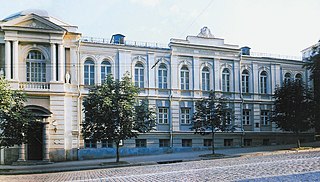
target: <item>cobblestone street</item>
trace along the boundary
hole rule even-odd
[[[133,167],[91,170],[71,172],[25,175],[7,175],[0,176],[0,181],[59,181],[320,181],[320,152],[297,152],[293,153],[263,156],[257,155],[253,155],[244,157],[223,159],[186,162],[172,164],[152,165]]]

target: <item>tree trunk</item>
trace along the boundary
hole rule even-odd
[[[117,141],[116,144],[116,162],[118,163],[120,158],[119,147],[119,141]]]
[[[215,150],[214,139],[215,132],[212,130],[212,154],[215,154]]]
[[[301,146],[299,136],[299,132],[296,133],[297,137],[297,148],[299,149]]]

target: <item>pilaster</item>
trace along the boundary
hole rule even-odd
[[[54,82],[56,81],[56,45],[53,43],[51,43],[51,81]]]
[[[7,40],[5,42],[5,75],[6,79],[10,80],[11,78],[11,42]]]
[[[25,145],[23,142],[19,147],[19,155],[18,162],[25,161],[26,161],[25,154]]]
[[[12,49],[13,53],[13,79],[15,80],[19,80],[19,56],[18,49],[19,51],[18,44],[19,44],[18,40],[15,40],[13,43],[13,51]]]
[[[58,44],[58,70],[59,68],[58,73],[58,81],[60,82],[64,82],[65,76],[65,52],[64,48],[62,44]]]

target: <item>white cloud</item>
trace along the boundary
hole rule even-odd
[[[149,6],[154,7],[160,3],[160,0],[130,0],[131,3],[137,4],[145,6]]]

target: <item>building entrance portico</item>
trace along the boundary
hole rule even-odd
[[[49,125],[48,127],[49,122],[48,122],[50,117],[52,113],[48,110],[40,106],[30,105],[25,107],[29,110],[29,111],[33,113],[36,118],[36,120],[35,121],[31,123],[31,127],[28,129],[30,130],[32,134],[28,136],[27,141],[29,142],[26,144],[22,144],[19,149],[19,157],[18,161],[20,162],[28,160],[35,160],[50,161],[49,156]]]

